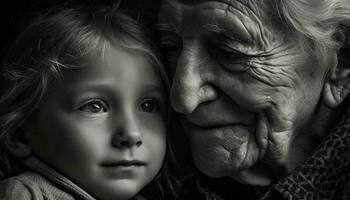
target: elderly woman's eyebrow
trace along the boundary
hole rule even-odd
[[[247,41],[243,39],[237,34],[236,35],[233,31],[227,30],[230,28],[227,28],[223,27],[218,24],[207,24],[202,27],[202,28],[206,33],[210,33],[211,34],[216,35],[216,39],[220,39],[234,41],[244,44],[251,45],[251,41]]]

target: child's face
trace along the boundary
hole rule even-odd
[[[92,195],[99,199],[128,199],[133,196],[156,176],[162,165],[166,149],[165,123],[164,119],[166,110],[166,99],[163,86],[159,76],[145,56],[134,52],[129,52],[122,48],[106,47],[104,55],[104,60],[100,58],[91,59],[89,66],[85,66],[81,69],[64,71],[62,81],[57,81],[49,93],[44,99],[33,118],[33,125],[29,130],[28,139],[35,155],[61,172],[82,188]]]

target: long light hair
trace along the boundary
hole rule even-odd
[[[151,30],[146,27],[144,18],[129,11],[118,9],[117,6],[111,7],[93,7],[55,8],[39,16],[19,37],[9,52],[1,72],[1,83],[5,90],[0,99],[0,177],[4,177],[19,173],[21,169],[17,167],[18,159],[5,149],[6,137],[19,131],[23,131],[21,127],[24,122],[37,108],[42,98],[50,89],[50,84],[55,80],[60,79],[62,69],[73,69],[82,67],[84,62],[93,55],[103,55],[105,49],[106,43],[112,44],[116,41],[120,45],[131,50],[144,54],[149,60],[159,73],[164,85],[168,96],[169,90],[169,82],[161,62],[161,57],[157,45],[156,35]],[[167,156],[160,175],[158,179],[153,181],[156,189],[163,190],[158,180],[162,179],[166,182],[168,181],[164,171],[167,169]],[[127,41],[134,41],[132,47]],[[171,115],[168,111],[167,115]]]

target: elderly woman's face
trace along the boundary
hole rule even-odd
[[[291,151],[300,144],[300,139],[306,134],[302,131],[312,126],[311,119],[319,101],[328,69],[328,65],[321,66],[316,63],[314,57],[305,53],[302,47],[306,40],[300,36],[289,34],[273,22],[274,19],[260,1],[232,1],[228,4],[223,1],[211,1],[195,5],[184,5],[175,1],[170,0],[163,2],[160,13],[160,23],[169,25],[169,30],[162,40],[168,58],[174,66],[174,74],[171,93],[172,106],[178,112],[183,114],[187,122],[187,130],[190,139],[195,163],[200,170],[212,177],[227,176],[249,184],[270,184],[273,179],[274,167],[286,165],[290,160]]]

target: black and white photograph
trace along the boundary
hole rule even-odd
[[[350,0],[10,0],[5,0],[0,7],[1,34],[0,43],[0,200],[350,200]]]

